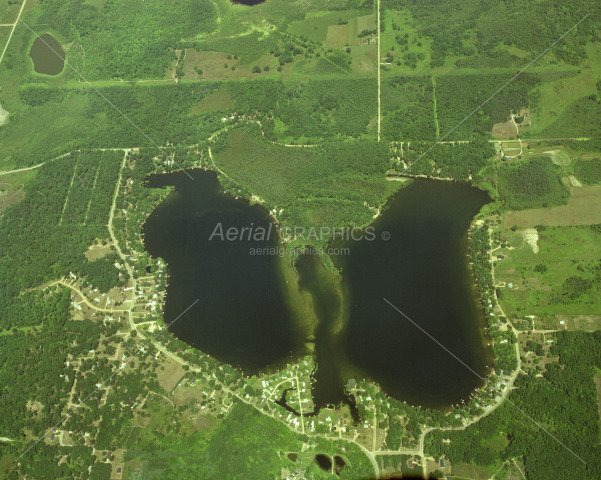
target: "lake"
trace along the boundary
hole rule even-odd
[[[184,172],[165,175],[156,175],[149,178],[148,185],[155,188],[173,185],[175,189],[147,220],[143,228],[146,249],[152,257],[161,256],[168,264],[169,279],[164,310],[165,319],[168,324],[196,300],[200,299],[197,305],[169,328],[175,336],[223,361],[252,372],[284,365],[304,348],[297,321],[291,313],[282,284],[283,278],[281,257],[265,255],[249,255],[249,248],[278,248],[277,235],[265,241],[224,241],[216,237],[209,240],[216,226],[221,224],[225,229],[248,226],[269,228],[271,221],[265,209],[223,193],[215,173],[192,169],[193,182]]]
[[[464,398],[483,382],[461,362],[467,365],[484,378],[493,360],[491,348],[486,346],[489,341],[483,334],[486,320],[469,266],[467,230],[473,217],[490,199],[486,193],[466,184],[431,180],[417,180],[398,192],[389,202],[384,213],[372,224],[377,237],[372,241],[337,241],[332,244],[337,247],[349,247],[350,254],[334,258],[334,263],[342,272],[343,288],[348,298],[346,327],[339,340],[340,350],[348,357],[347,376],[363,374],[379,383],[387,394],[411,403],[431,407],[445,407]],[[462,361],[460,362],[419,329],[424,330]]]
[[[59,42],[51,34],[45,34],[35,38],[29,54],[34,64],[34,70],[38,73],[50,75],[58,75],[63,71],[65,54]]]
[[[467,231],[472,217],[490,200],[486,193],[465,184],[419,179],[395,194],[372,227],[376,237],[371,240],[335,240],[330,246],[348,251],[332,258],[341,275],[330,272],[310,249],[298,258],[294,271],[287,258],[272,253],[282,246],[266,209],[223,193],[214,173],[191,169],[192,181],[182,172],[149,177],[149,187],[176,187],[151,215],[143,227],[145,245],[152,257],[162,257],[168,265],[169,277],[164,315],[168,324],[198,298],[200,303],[169,328],[174,335],[191,345],[249,373],[275,370],[310,352],[318,363],[313,394],[316,407],[347,402],[353,411],[352,401],[343,392],[348,378],[368,378],[378,382],[387,394],[410,403],[436,408],[445,408],[466,398],[482,381],[386,302],[385,298],[482,377],[492,363],[492,352],[483,333],[485,319],[467,261]],[[243,237],[227,239],[228,229],[248,228]],[[272,233],[269,238],[260,238],[261,228]],[[268,254],[249,254],[251,248]]]

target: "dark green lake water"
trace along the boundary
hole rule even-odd
[[[34,63],[35,72],[50,75],[57,75],[63,71],[65,54],[59,42],[51,34],[45,34],[35,38],[30,51],[30,55]]]
[[[318,363],[313,394],[317,406],[350,401],[342,391],[348,378],[372,378],[390,395],[413,404],[443,408],[466,398],[482,381],[383,300],[387,299],[483,377],[493,360],[483,334],[484,319],[467,261],[467,230],[471,219],[489,199],[485,193],[464,184],[419,180],[398,192],[372,226],[377,237],[372,241],[335,241],[333,247],[348,248],[350,253],[333,258],[343,277],[328,272],[316,255],[302,255],[296,263],[299,293],[312,296],[316,321],[310,338],[293,300],[282,265],[286,264],[276,255],[249,255],[249,248],[277,248],[278,242],[274,226],[270,240],[208,241],[218,222],[225,227],[270,227],[271,221],[265,209],[222,193],[214,173],[193,170],[194,182],[181,172],[149,178],[149,187],[176,186],[174,190],[149,218],[144,227],[145,245],[151,256],[160,256],[167,262],[170,277],[165,306],[165,319],[168,324],[198,298],[200,302],[170,328],[173,333],[187,343],[250,373],[277,368],[312,350]],[[391,239],[383,240],[382,233],[388,232]]]
[[[164,314],[166,323],[170,323],[197,299],[199,303],[169,328],[175,336],[221,360],[253,372],[269,367],[275,367],[290,361],[303,344],[296,322],[291,314],[281,285],[282,277],[278,257],[249,255],[249,248],[277,248],[276,233],[270,241],[220,241],[218,237],[209,240],[217,224],[221,223],[224,229],[249,226],[269,228],[270,218],[263,207],[249,205],[247,201],[237,200],[222,192],[215,173],[193,170],[194,182],[182,172],[151,177],[148,182],[149,186],[158,187],[173,185],[175,189],[147,220],[143,228],[146,250],[154,257],[161,256],[168,265],[169,277]]]
[[[465,397],[482,382],[477,376],[419,329],[415,323],[481,376],[486,376],[487,365],[492,365],[492,353],[482,332],[485,325],[484,315],[469,266],[467,232],[471,219],[490,199],[486,193],[465,184],[426,180],[417,180],[393,196],[382,216],[373,225],[376,235],[375,241],[337,242],[332,245],[350,247],[350,254],[335,258],[335,264],[342,270],[343,286],[349,298],[347,327],[340,340],[340,349],[348,358],[349,365],[357,367],[367,376],[378,382],[389,395],[412,403],[432,407],[447,406]],[[413,323],[387,303],[386,299],[413,321]],[[382,239],[388,233],[390,240]]]

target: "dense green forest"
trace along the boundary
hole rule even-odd
[[[583,159],[579,160],[574,166],[574,172],[577,177],[583,184],[588,185],[593,185],[601,183],[601,158],[594,159],[586,160]]]
[[[436,131],[434,120],[433,88],[430,78],[426,77],[415,78],[411,77],[395,77],[384,81],[381,87],[382,117],[382,137],[388,141],[427,140],[436,141]]]
[[[560,36],[588,14],[588,18],[578,27],[573,36],[556,48],[553,53],[555,57],[571,64],[578,64],[585,59],[584,43],[597,38],[597,32],[600,26],[599,5],[583,0],[574,0],[568,5],[560,0],[546,0],[535,3],[508,2],[500,0],[466,1],[428,0],[417,2],[410,0],[383,0],[384,8],[395,10],[409,10],[420,35],[432,40],[432,54],[431,67],[441,66],[449,59],[461,58],[461,66],[520,65],[524,60],[509,54],[500,47],[510,45],[529,52],[529,59],[542,52]]]
[[[491,465],[510,458],[523,458],[527,479],[554,478],[570,479],[597,478],[601,477],[601,450],[599,443],[600,432],[596,391],[593,381],[594,367],[601,368],[601,331],[592,333],[574,332],[561,332],[557,334],[557,341],[551,349],[551,355],[559,360],[549,363],[539,377],[536,371],[522,373],[516,381],[516,388],[511,394],[508,401],[491,414],[464,431],[456,432],[432,432],[426,439],[426,452],[436,458],[444,455],[453,463],[461,462]],[[563,447],[559,441],[583,460],[582,461]],[[549,434],[557,438],[559,442],[553,439]]]
[[[173,59],[172,51],[182,38],[212,31],[217,25],[217,12],[213,3],[193,0],[176,0],[166,3],[155,0],[106,0],[99,8],[81,0],[41,0],[42,12],[37,21],[61,32],[67,43],[75,42],[72,51],[83,58],[70,59],[80,68],[79,73],[89,80],[112,78],[130,79],[135,78],[162,78]]]
[[[497,74],[461,75],[452,75],[438,76],[436,80],[437,114],[440,127],[440,135],[447,140],[465,140],[484,135],[489,135],[494,124],[507,121],[512,113],[530,105],[530,101],[528,92],[540,83],[537,75],[524,73],[500,90],[513,76]]]
[[[402,160],[407,167],[407,173],[460,180],[477,177],[479,173],[489,162],[495,153],[493,145],[483,136],[473,141],[465,143],[447,144],[439,143],[435,144],[427,142],[412,142],[408,145],[404,144]],[[401,173],[406,172],[402,169]]]
[[[506,164],[500,169],[499,178],[499,191],[503,197],[505,206],[509,209],[519,210],[529,208],[546,207],[564,204],[569,196],[569,191],[561,181],[557,166],[554,165],[549,157],[539,157],[524,163]]]
[[[121,284],[118,270],[113,266],[114,256],[91,262],[83,256],[95,239],[108,239],[107,223],[123,152],[104,151],[73,154],[45,165],[28,185],[25,199],[6,211],[0,222],[0,324],[4,329],[34,324],[34,317],[23,314],[33,307],[18,294],[24,290],[36,287],[47,281],[66,276],[71,272],[85,274],[90,282],[102,291]]]
[[[283,225],[294,226],[362,226],[371,222],[375,213],[369,206],[378,207],[398,185],[385,181],[385,173],[389,165],[388,148],[385,144],[372,141],[350,141],[338,143],[327,143],[318,147],[287,147],[271,144],[259,138],[256,128],[238,129],[228,137],[224,136],[214,148],[216,165],[231,179],[235,181],[234,189],[242,187],[264,199],[269,208],[284,209],[281,219]],[[223,178],[224,184],[228,184],[228,178]]]

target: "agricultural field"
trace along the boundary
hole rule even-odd
[[[591,101],[587,100],[590,96],[596,96],[600,94],[598,87],[601,76],[601,46],[597,44],[588,44],[585,49],[588,61],[584,67],[573,72],[571,76],[545,82],[531,92],[531,98],[536,99],[536,111],[533,117],[533,125],[523,133],[530,135],[549,137],[559,136],[564,137],[581,137],[598,136],[598,131],[595,127],[594,122],[590,122],[590,113],[595,114],[595,107]]]
[[[19,11],[22,5],[22,0],[0,0],[0,24],[10,24],[14,23],[17,17]]]
[[[560,328],[558,316],[594,315],[601,319],[601,306],[599,302],[601,295],[601,287],[599,272],[601,257],[601,236],[598,226],[560,227],[547,227],[540,225],[535,228],[504,228],[493,235],[506,246],[495,250],[493,254],[496,258],[495,267],[495,279],[500,295],[500,304],[509,317],[525,320],[532,315],[539,328]]]
[[[511,211],[505,212],[502,216],[504,224],[508,227],[518,226],[523,227],[534,227],[538,225],[553,226],[569,226],[588,225],[601,223],[601,186],[592,186],[590,187],[570,187],[570,196],[568,197],[566,205],[543,208],[535,208],[517,211]]]

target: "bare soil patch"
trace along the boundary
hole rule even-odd
[[[538,231],[534,228],[527,228],[523,230],[522,234],[525,241],[532,249],[535,254],[539,252],[538,239],[539,238]]]
[[[111,244],[107,243],[106,245],[98,244],[94,244],[89,247],[88,251],[84,254],[86,258],[90,261],[94,261],[99,259],[110,253],[111,249]]]
[[[160,367],[157,371],[158,382],[167,392],[171,392],[180,381],[186,372],[180,364],[173,360],[167,358],[164,365],[165,369],[163,371]]]
[[[25,193],[23,189],[19,189],[17,190],[4,192],[0,191],[0,213],[6,209],[10,206],[19,202],[25,198]]]
[[[9,113],[9,112],[3,109],[1,103],[0,105],[0,126],[4,125],[8,119]]]
[[[510,120],[502,123],[497,123],[493,125],[492,132],[492,136],[499,139],[509,139],[512,137],[516,138],[517,132],[514,123]]]

